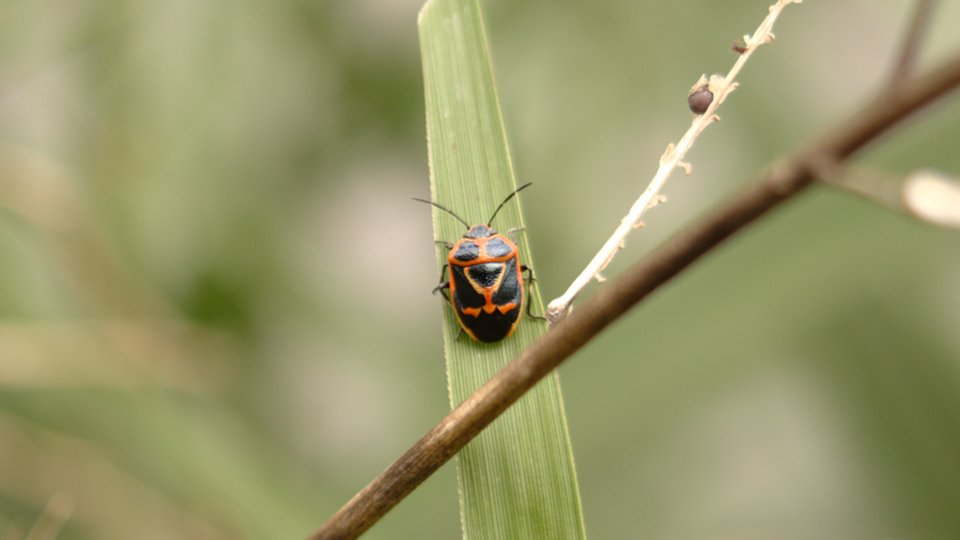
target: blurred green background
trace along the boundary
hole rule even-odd
[[[409,200],[428,192],[416,16],[420,0],[280,1],[2,0],[0,21],[0,539],[22,539],[41,517],[70,516],[56,538],[299,538],[307,535],[445,414],[448,408],[440,336],[441,301],[428,293],[437,280],[428,209]],[[682,275],[560,369],[589,533],[593,538],[943,538],[960,528],[960,238],[823,187],[815,188]],[[701,73],[725,72],[735,59],[728,45],[761,21],[768,1],[692,2],[494,2],[483,3],[518,178],[536,183],[523,198],[538,277],[547,298],[559,295],[613,228],[654,171],[659,154],[687,127],[686,91]],[[689,157],[695,173],[667,185],[668,204],[656,208],[607,274],[612,275],[749,181],[764,164],[845,118],[886,76],[912,3],[897,1],[808,2],[788,9],[777,28],[778,41],[750,62],[736,91]],[[857,162],[896,174],[923,167],[960,172],[960,99],[952,99],[870,149]],[[370,531],[368,538],[457,538],[459,530],[455,477],[450,463]],[[930,65],[960,48],[952,22],[960,19],[958,3],[942,1],[921,64]]]

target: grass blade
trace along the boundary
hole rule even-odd
[[[494,84],[480,10],[476,0],[432,0],[422,10],[419,23],[425,87],[432,199],[458,213],[470,223],[484,223],[503,198],[517,188]],[[573,460],[557,374],[545,379],[458,454],[458,473],[463,531],[466,538],[583,538],[585,533]],[[525,318],[512,336],[495,344],[479,344],[465,335],[458,338],[458,327],[449,305],[444,307],[444,343],[451,405],[459,404],[534,339],[546,331],[544,323]],[[434,208],[435,239],[452,241],[464,235],[463,224]],[[519,204],[512,201],[498,214],[495,226],[501,231],[524,227]],[[517,238],[522,263],[532,265],[528,243],[521,232]],[[534,313],[543,313],[543,304],[536,286],[532,286],[528,296]],[[519,197],[536,197],[536,186]],[[446,255],[441,248],[438,255],[442,263]]]

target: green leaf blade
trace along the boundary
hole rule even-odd
[[[432,0],[422,9],[419,24],[424,75],[432,199],[457,213],[470,224],[485,223],[499,203],[517,187],[492,74],[481,14],[476,0]],[[543,380],[460,452],[457,460],[463,530],[465,538],[585,538],[579,493],[557,374]],[[459,328],[450,307],[445,304],[443,328],[449,392],[452,407],[463,401],[524,348],[547,330],[544,323],[524,316],[513,335],[495,344],[480,344],[463,335],[458,339]],[[434,238],[451,242],[464,234],[463,225],[442,211],[434,209]],[[512,201],[498,213],[494,227],[501,231],[524,228],[519,203]],[[536,286],[528,284],[526,301],[531,303],[533,313],[543,313],[543,303]],[[516,235],[522,263],[532,266],[529,246],[522,232]],[[536,187],[521,193],[523,198],[535,196]],[[440,264],[446,261],[444,250],[438,250]]]

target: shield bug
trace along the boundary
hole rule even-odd
[[[468,230],[456,244],[446,243],[448,249],[447,262],[441,272],[441,282],[432,292],[440,291],[451,304],[460,327],[475,340],[483,342],[496,342],[510,335],[516,329],[524,302],[524,272],[528,282],[533,282],[532,270],[520,264],[517,247],[513,241],[492,229],[492,222],[504,205],[520,191],[533,184],[528,183],[521,186],[504,199],[484,225],[471,225],[451,210],[435,202],[416,198],[414,200],[432,205],[448,213],[466,226]],[[527,312],[533,318],[544,319],[530,314],[528,305]]]

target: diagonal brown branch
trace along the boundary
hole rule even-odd
[[[960,55],[927,74],[902,83],[896,90],[882,93],[856,114],[805,148],[776,164],[755,183],[711,214],[689,226],[607,285],[523,352],[475,393],[453,411],[354,497],[311,537],[315,540],[353,538],[361,534],[435,471],[536,383],[649,294],[678,274],[703,255],[764,214],[802,191],[814,181],[817,170],[840,163],[899,124],[910,114],[960,86]]]
[[[931,22],[936,0],[916,0],[914,12],[901,46],[899,55],[892,71],[890,84],[894,87],[902,83],[913,75],[917,57],[922,46]]]

